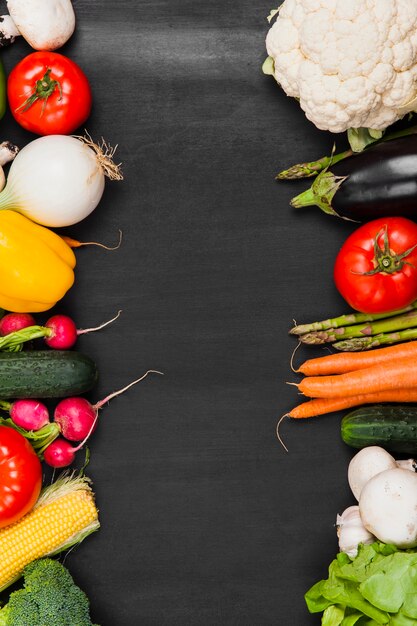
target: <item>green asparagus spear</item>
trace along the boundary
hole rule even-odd
[[[325,156],[315,161],[297,164],[281,172],[276,175],[276,180],[289,180],[305,178],[316,176],[324,170],[340,161],[360,153],[348,150],[333,155],[329,157]],[[402,130],[385,135],[379,140],[372,143],[370,145],[395,139],[415,134],[417,134],[417,126],[412,126]]]
[[[369,338],[382,333],[389,333],[393,331],[404,331],[411,328],[417,327],[417,311],[411,311],[405,314],[373,322],[343,327],[320,331],[312,332],[299,336],[299,340],[303,343],[313,345],[336,342],[343,339],[360,338],[364,337]]]
[[[355,154],[352,150],[346,150],[346,151],[329,157],[325,156],[315,161],[302,163],[294,165],[288,169],[282,171],[276,175],[276,180],[291,180],[312,177],[318,175],[321,171],[338,162]]]
[[[397,311],[388,313],[374,314],[353,313],[313,323],[301,325],[297,325],[288,332],[291,334],[298,335],[302,335],[313,332],[332,329],[336,329],[342,327],[389,318],[406,313],[417,309],[417,300],[409,306]]]
[[[333,344],[333,347],[341,351],[361,351],[373,348],[417,339],[417,328],[411,328],[402,331],[387,333],[381,333],[377,335],[369,337],[346,339],[348,340],[339,341]]]

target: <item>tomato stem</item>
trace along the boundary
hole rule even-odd
[[[417,244],[408,249],[404,252],[400,254],[395,254],[390,248],[387,225],[379,231],[374,240],[374,269],[368,272],[361,273],[361,275],[366,275],[368,276],[380,273],[392,274],[401,270],[405,264],[410,265],[410,262],[403,260],[413,252],[417,245]],[[379,245],[378,241],[382,234],[383,236],[383,248]]]
[[[48,99],[57,88],[59,92],[59,96],[58,100],[61,100],[63,96],[61,83],[50,76],[52,69],[48,68],[43,77],[36,81],[34,91],[16,110],[17,111],[21,110],[25,113],[37,100],[43,100],[43,103],[41,112],[41,116],[43,115]]]

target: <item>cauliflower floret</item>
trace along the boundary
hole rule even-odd
[[[300,105],[309,119],[320,129],[338,133],[349,129],[366,127],[378,130],[383,130],[412,110],[417,110],[417,1],[409,0],[285,0],[279,10],[277,19],[267,34],[266,45],[269,56],[274,60],[274,77],[288,95],[299,99]]]

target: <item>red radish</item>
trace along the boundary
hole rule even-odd
[[[99,409],[113,398],[123,393],[131,387],[144,379],[150,373],[162,374],[154,370],[150,370],[140,378],[132,382],[124,388],[109,395],[102,400],[93,405],[89,401],[82,397],[73,397],[67,398],[58,403],[54,412],[54,421],[59,425],[62,435],[67,439],[74,442],[83,440],[92,433],[95,427]]]
[[[79,448],[73,448],[69,442],[62,438],[57,438],[44,450],[44,461],[50,466],[54,468],[62,468],[71,465],[75,459],[75,455]]]
[[[43,338],[49,347],[56,349],[63,350],[72,348],[75,343],[78,336],[84,334],[100,330],[115,321],[120,315],[120,310],[115,317],[95,328],[84,329],[78,330],[70,317],[63,315],[56,315],[50,318],[44,326],[35,325],[35,320],[29,315],[31,324],[20,328],[17,330],[5,333],[3,337],[0,336],[0,350],[15,348],[19,348],[23,343],[37,339]],[[16,319],[23,314],[9,314],[0,320],[0,324],[7,317],[12,316]]]
[[[95,429],[97,422],[99,409],[107,402],[113,398],[121,394],[132,386],[141,381],[151,373],[163,375],[161,372],[154,370],[148,370],[145,374],[122,389],[109,395],[98,403],[92,405],[83,398],[75,397],[64,400],[57,405],[54,418],[58,424],[63,435],[69,439],[72,436],[77,436],[71,441],[79,441],[83,434],[83,440],[76,447],[72,447],[69,441],[61,437],[54,440],[44,451],[44,459],[47,464],[55,468],[62,468],[72,464],[75,458],[75,454],[84,446],[92,433]]]
[[[4,410],[8,412],[14,424],[28,431],[37,431],[50,423],[48,408],[42,403],[34,399],[21,399],[12,403],[4,401],[0,401],[0,409]]]
[[[3,316],[0,320],[0,336],[5,336],[13,332],[15,332],[31,326],[35,326],[36,322],[32,315],[25,313],[10,313]]]
[[[120,316],[121,312],[120,310],[115,317],[95,328],[83,329],[77,329],[72,319],[65,315],[56,315],[50,318],[45,324],[45,327],[51,332],[45,338],[46,344],[51,348],[59,350],[64,350],[73,347],[76,342],[78,336],[84,334],[100,330],[114,321]]]
[[[63,350],[72,348],[77,341],[78,332],[74,321],[69,317],[65,315],[55,315],[48,320],[45,324],[46,328],[50,329],[52,335],[44,337],[45,342],[50,348]]]
[[[97,405],[92,405],[89,401],[82,397],[72,397],[62,400],[56,407],[54,413],[54,420],[58,425],[63,436],[70,441],[81,441],[86,436],[96,419],[97,410],[101,407]]]
[[[11,404],[10,415],[12,420],[16,425],[29,431],[36,431],[47,425],[50,421],[48,408],[42,403],[36,400],[30,399],[24,400],[17,400]]]

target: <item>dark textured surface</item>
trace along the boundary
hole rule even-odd
[[[122,317],[109,329],[80,339],[78,346],[97,360],[102,377],[92,397],[95,401],[152,368],[163,370],[165,377],[151,377],[102,410],[100,425],[93,437],[89,473],[94,480],[103,529],[68,556],[66,563],[91,600],[94,619],[103,626],[277,626],[318,624],[320,619],[307,614],[302,597],[306,589],[325,573],[337,549],[334,525],[336,514],[353,502],[347,488],[346,469],[351,453],[340,441],[338,415],[301,423],[283,423],[282,432],[290,451],[287,455],[274,438],[277,419],[299,401],[295,388],[284,384],[297,379],[288,366],[295,341],[286,334],[293,321],[310,321],[346,310],[331,281],[334,256],[352,226],[309,209],[295,213],[288,201],[306,185],[274,183],[275,170],[301,160],[321,156],[330,150],[333,139],[309,125],[295,102],[285,97],[272,79],[261,74],[269,5],[247,1],[156,0],[76,0],[77,33],[63,51],[81,64],[91,80],[96,104],[87,128],[92,135],[118,145],[126,181],[109,185],[99,209],[69,234],[112,244],[123,229],[123,246],[115,253],[89,247],[78,251],[77,283],[58,309],[73,314],[81,328],[98,324],[123,309]],[[24,144],[30,138],[7,116],[2,123],[3,136]],[[30,49],[21,41],[3,55],[7,71]]]

